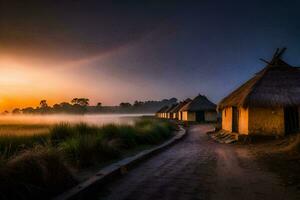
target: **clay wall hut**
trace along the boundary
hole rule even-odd
[[[170,113],[170,119],[177,119],[177,113],[174,113],[174,111],[176,108],[177,107],[178,107],[179,104],[178,104],[169,111]]]
[[[182,112],[181,120],[186,121],[206,122],[213,122],[217,121],[217,118],[216,105],[209,100],[208,101],[207,97],[200,94],[191,101],[185,104],[180,110],[180,112]]]
[[[187,99],[184,101],[182,103],[179,109],[178,110],[178,115],[177,113],[178,119],[178,120],[182,120],[183,118],[183,111],[180,110],[187,104],[192,101],[189,97],[188,99]]]
[[[163,118],[163,115],[164,111],[169,107],[167,106],[163,106],[162,108],[158,110],[155,114],[155,116],[159,118]]]
[[[169,108],[169,106],[165,106],[163,110],[162,111],[162,118],[167,118],[167,113],[166,112]]]
[[[166,118],[171,119],[173,119],[173,114],[172,110],[179,104],[175,104],[171,105],[165,112],[166,112]]]
[[[299,131],[300,93],[300,68],[296,67],[293,67],[282,60],[281,57],[285,49],[277,50],[270,62],[264,61],[268,65],[250,79],[222,100],[218,105],[218,109],[222,114],[222,129],[232,132],[249,135],[282,135]]]
[[[183,103],[181,102],[179,103],[175,106],[175,107],[170,110],[171,118],[172,119],[176,119],[174,120],[178,119],[178,111],[181,107],[181,103]]]

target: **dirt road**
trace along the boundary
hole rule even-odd
[[[195,125],[190,128],[186,138],[163,152],[155,156],[141,164],[122,178],[102,188],[100,193],[97,199],[118,200],[157,200],[161,199],[168,200],[186,200],[209,199],[222,199],[235,200],[262,199],[266,200],[271,199],[277,200],[290,199],[297,199],[294,193],[284,188],[277,176],[261,168],[256,164],[246,148],[241,148],[234,145],[227,145],[215,143],[205,133],[212,128],[208,125]]]

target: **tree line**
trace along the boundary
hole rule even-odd
[[[52,106],[48,106],[47,100],[41,100],[39,106],[35,107],[17,108],[13,109],[11,113],[14,114],[54,114],[58,113],[75,114],[98,113],[146,113],[144,112],[152,113],[156,111],[163,106],[173,104],[177,102],[176,98],[165,99],[158,101],[135,101],[132,104],[128,102],[122,102],[117,106],[103,106],[101,102],[96,103],[96,105],[89,105],[90,100],[87,98],[74,98],[69,102],[65,102],[57,103]],[[8,111],[4,111],[3,114],[8,114]]]

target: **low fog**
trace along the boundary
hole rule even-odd
[[[152,114],[148,114],[144,113],[146,114],[99,114],[77,115],[60,114],[42,115],[4,115],[0,117],[0,124],[54,124],[62,122],[74,123],[78,123],[82,122],[87,123],[93,125],[100,125],[112,123],[119,124],[132,124],[137,117],[148,115],[146,116],[154,115]]]

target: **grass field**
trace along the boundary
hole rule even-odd
[[[19,136],[27,136],[44,134],[48,134],[51,127],[51,125],[43,124],[0,124],[0,136],[12,136],[10,135]]]
[[[126,155],[129,151],[133,151],[144,146],[156,145],[171,137],[177,126],[168,121],[145,118],[136,121],[133,125],[110,124],[98,126],[81,123],[72,124],[68,123],[61,123],[52,125],[38,124],[0,124],[0,187],[0,193],[8,197],[11,195],[18,195],[11,198],[18,198],[21,196],[28,196],[29,199],[36,198],[36,195],[47,193],[52,196],[77,183],[71,172],[103,163],[118,159]],[[9,192],[14,190],[18,187],[18,192]]]

